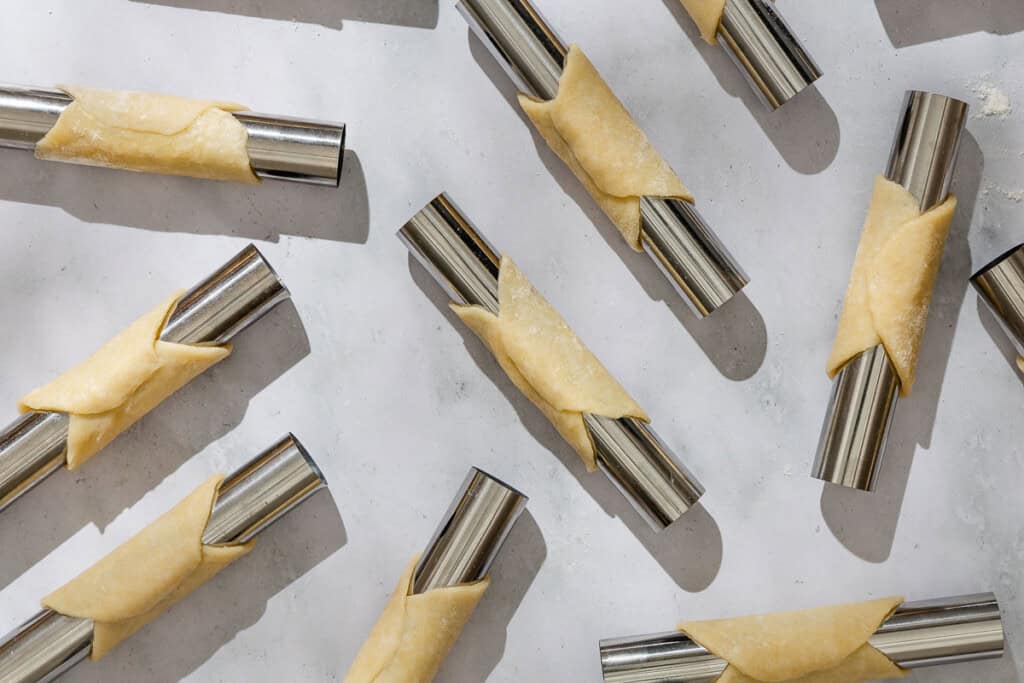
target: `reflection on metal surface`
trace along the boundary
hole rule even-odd
[[[704,493],[701,485],[674,457],[649,426],[633,418],[612,419],[586,414],[583,419],[594,444],[599,466],[654,529],[662,529],[677,519]],[[495,251],[448,197],[442,193],[404,225],[398,235],[410,251],[455,302],[482,306],[493,314],[498,315],[498,272],[500,264]]]
[[[997,658],[1003,655],[1004,634],[997,600],[993,594],[987,593],[903,604],[876,632],[868,642],[904,669]],[[679,631],[652,635],[610,639],[600,641],[600,655],[604,683],[712,683],[725,671],[727,664]]]
[[[648,253],[698,317],[705,317],[727,302],[748,283],[749,279],[739,264],[705,222],[693,204],[684,200],[643,197],[640,202],[642,232],[641,239]]]
[[[254,173],[261,178],[292,181],[320,185],[337,186],[340,179],[346,127],[340,124],[275,116],[250,112],[233,112],[234,117],[245,126],[248,134],[247,148]],[[0,85],[0,146],[31,150],[55,124],[60,115],[73,99],[62,90]]]
[[[207,544],[245,543],[326,484],[316,464],[295,437],[289,434],[228,477],[222,483],[202,540]],[[45,683],[56,679],[87,656],[91,649],[93,626],[92,620],[70,617],[45,609],[7,636],[0,644],[0,680],[4,683]]]
[[[813,470],[812,476],[834,483],[863,490],[873,490],[898,395],[899,379],[889,357],[881,359],[886,350],[880,345],[864,352],[847,363],[836,376]],[[905,97],[885,175],[890,180],[903,186],[918,200],[920,209],[925,212],[943,202],[948,195],[968,108],[963,102],[941,95],[911,90]]]
[[[251,243],[215,272],[183,295],[176,304],[161,332],[161,339],[170,342],[196,344],[219,344],[227,342],[289,296],[288,291],[260,252]],[[0,433],[0,511],[64,464],[70,417],[59,413],[25,413]]]
[[[971,277],[971,282],[1002,326],[1017,350],[1018,356],[1024,356],[1024,243],[1006,252],[987,264]]]
[[[449,587],[481,580],[485,577],[513,526],[525,508],[528,498],[517,490],[474,466],[468,475],[421,557],[414,574],[413,593],[420,594],[436,588]]]
[[[867,491],[873,490],[899,394],[901,384],[883,345],[877,345],[856,356],[840,369],[835,378],[815,461],[812,470],[813,477],[832,483]]]
[[[718,32],[718,40],[764,103],[772,109],[777,109],[820,77],[822,72],[794,35],[773,4],[767,0],[726,0]]]

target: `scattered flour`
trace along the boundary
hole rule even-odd
[[[1008,189],[995,184],[991,182],[986,182],[983,192],[986,195],[993,194],[997,194],[1004,198],[1017,203],[1024,203],[1024,189]]]
[[[983,106],[974,114],[974,118],[989,118],[994,117],[1005,120],[1012,111],[1012,107],[1008,96],[993,83],[986,81],[978,81],[972,85],[972,90],[981,101]]]

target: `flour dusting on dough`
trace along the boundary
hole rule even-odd
[[[972,84],[972,89],[982,104],[981,108],[974,114],[974,118],[991,118],[1006,119],[1012,112],[1012,106],[1008,95],[994,84],[988,81],[979,81]]]

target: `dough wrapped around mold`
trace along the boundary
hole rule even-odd
[[[588,413],[614,419],[630,416],[648,422],[649,417],[582,342],[558,313],[537,291],[509,257],[503,256],[500,261],[498,294],[499,311],[496,316],[482,307],[452,304],[453,310],[486,344],[510,379],[542,412],[580,456],[590,472],[597,469],[594,447],[582,415]]]
[[[160,339],[160,333],[182,293],[178,292],[136,321],[101,347],[86,360],[47,384],[32,391],[19,400],[20,411],[43,411],[67,413],[70,417],[66,460],[68,469],[75,470],[130,426],[195,377],[230,354],[232,345],[198,345],[167,342]]]

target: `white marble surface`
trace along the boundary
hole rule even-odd
[[[708,321],[696,322],[645,257],[633,253],[511,105],[512,87],[447,0],[6,0],[0,30],[0,79],[30,85],[71,82],[235,99],[263,111],[347,121],[350,150],[340,191],[277,183],[255,188],[37,162],[28,153],[0,150],[0,315],[4,353],[0,387],[9,401],[65,369],[176,287],[186,287],[252,240],[281,272],[295,299],[239,338],[235,355],[180,392],[76,474],[61,472],[0,516],[0,631],[33,614],[39,599],[171,506],[213,471],[233,468],[288,429],[299,435],[320,460],[332,486],[265,534],[256,550],[100,663],[78,666],[67,681],[339,681],[409,557],[423,546],[470,464],[480,466],[520,486],[533,497],[494,570],[494,583],[438,681],[598,681],[597,639],[669,628],[680,618],[707,618],[902,593],[915,599],[993,589],[1003,604],[1010,650],[1002,661],[917,671],[909,680],[931,683],[1019,681],[1024,670],[1022,385],[1003,337],[966,283],[973,268],[1022,238],[1024,179],[1024,10],[1018,0],[829,2],[780,0],[780,8],[827,72],[818,87],[776,114],[765,113],[722,52],[701,44],[675,0],[538,0],[554,27],[581,45],[699,198],[704,213],[754,278],[746,296]],[[914,396],[900,405],[879,492],[871,496],[830,489],[807,477],[829,388],[823,370],[873,177],[883,167],[904,88],[933,89],[972,100],[978,82],[988,82],[1010,97],[1012,114],[971,119],[955,184],[962,203],[944,257]],[[707,485],[705,507],[656,537],[600,475],[586,475],[577,458],[451,315],[426,272],[412,266],[393,232],[425,202],[446,188],[493,242],[511,255],[652,415],[657,429]]]

